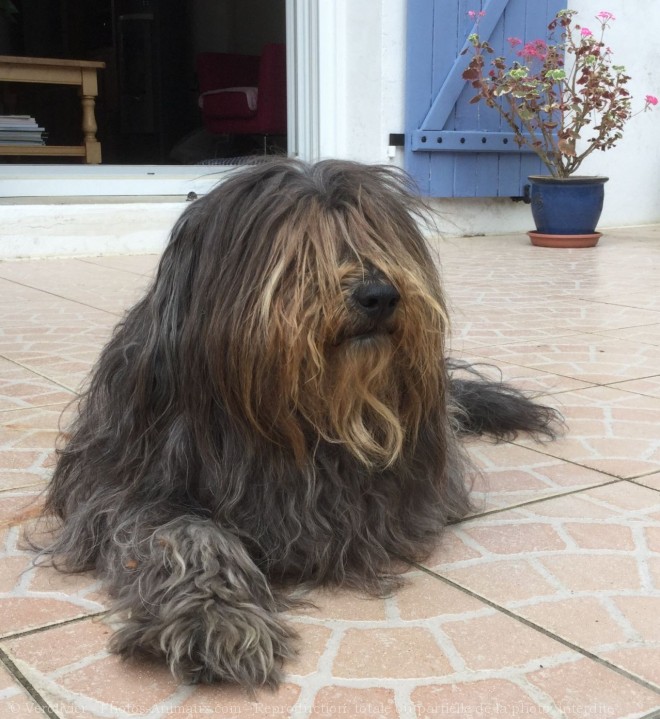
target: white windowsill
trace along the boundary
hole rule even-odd
[[[109,202],[164,201],[184,198],[191,192],[204,195],[221,180],[223,176],[232,171],[232,166],[178,165],[151,166],[147,165],[97,165],[0,165],[0,204],[33,204]]]
[[[109,166],[59,165],[0,165],[0,261],[23,258],[56,257],[143,253],[160,253],[172,226],[186,206],[191,193],[205,195],[232,170],[232,166]]]

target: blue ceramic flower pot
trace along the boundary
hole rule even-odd
[[[594,233],[603,207],[605,177],[581,177],[557,178],[546,176],[530,176],[531,192],[531,209],[538,233],[553,235],[589,235]]]

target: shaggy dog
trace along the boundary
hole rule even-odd
[[[454,372],[444,358],[448,319],[438,275],[417,220],[423,208],[401,172],[336,160],[310,165],[282,158],[237,172],[206,196],[190,205],[175,226],[150,290],[121,321],[95,367],[47,492],[46,511],[61,519],[61,528],[41,554],[65,572],[95,570],[111,593],[124,621],[111,640],[111,649],[123,656],[146,654],[164,659],[176,677],[189,682],[231,681],[250,687],[279,684],[283,661],[293,654],[294,635],[282,613],[295,604],[299,587],[348,586],[382,596],[398,585],[397,566],[427,558],[445,524],[463,517],[470,508],[466,480],[471,470],[457,438],[462,432],[489,433],[501,439],[521,430],[551,436],[555,415],[508,386]]]

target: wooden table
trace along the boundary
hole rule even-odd
[[[96,137],[97,126],[94,113],[95,99],[98,94],[97,70],[105,68],[105,62],[62,59],[4,56],[0,55],[0,82],[58,84],[79,86],[82,108],[82,144],[75,146],[48,146],[0,145],[0,155],[27,156],[70,156],[83,158],[85,163],[98,165],[101,161],[101,146]]]

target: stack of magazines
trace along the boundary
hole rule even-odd
[[[34,146],[45,145],[45,140],[46,134],[44,128],[39,126],[33,117],[26,115],[0,115],[0,145],[11,145]]]

